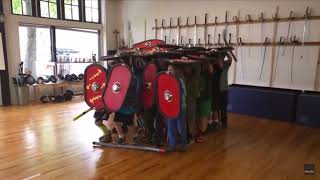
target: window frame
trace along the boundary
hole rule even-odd
[[[23,13],[23,5],[22,1],[24,0],[20,0],[22,9],[22,14],[17,14],[13,12],[13,0],[10,0],[10,4],[11,12],[12,15],[20,16],[35,17],[37,16],[36,9],[36,0],[30,0],[31,4],[31,13],[30,15],[26,14]]]
[[[81,12],[82,6],[82,0],[71,0],[71,4],[65,4],[65,0],[61,0],[61,6],[62,16],[62,20],[73,21],[79,22],[83,22],[82,19],[82,10]],[[71,6],[71,13],[72,19],[66,19],[65,12],[65,5]],[[76,6],[78,7],[79,19],[80,20],[77,20],[73,19],[73,10],[72,6],[73,7]],[[78,1],[78,5],[73,5],[72,2],[74,1]]]
[[[102,56],[101,55],[101,41],[100,37],[101,35],[101,31],[98,29],[91,29],[87,28],[88,31],[87,32],[85,28],[72,28],[60,26],[56,26],[42,25],[33,24],[19,23],[19,27],[29,27],[42,28],[46,28],[50,29],[50,35],[51,53],[51,61],[49,61],[56,64],[56,65],[53,70],[55,75],[57,76],[57,69],[58,71],[57,63],[59,63],[57,60],[57,51],[56,38],[57,40],[56,34],[56,30],[66,30],[82,32],[89,33],[93,33],[98,35],[98,39],[97,44],[98,42],[98,47],[97,62],[99,62],[98,57]],[[93,30],[97,32],[90,32],[90,30]],[[19,45],[20,47],[20,44]]]
[[[86,15],[85,4],[85,0],[78,0],[79,18],[79,20],[67,19],[65,17],[64,4],[64,0],[56,0],[57,12],[57,18],[49,17],[43,17],[41,16],[41,12],[40,1],[42,1],[47,2],[46,0],[31,0],[31,11],[32,11],[31,15],[21,14],[17,14],[13,13],[12,0],[10,0],[10,4],[11,12],[12,15],[21,16],[34,17],[41,18],[45,18],[59,20],[71,21],[80,22],[97,24],[101,24],[102,23],[101,16],[102,12],[101,11],[101,0],[97,0],[98,2],[98,9],[97,7],[98,13],[98,22],[86,21]],[[48,1],[48,3],[54,3],[49,0]],[[50,12],[50,7],[49,9],[49,14]]]
[[[86,9],[85,0],[82,0],[83,4],[83,10],[82,8],[83,14],[83,22],[90,23],[94,23],[101,24],[101,0],[97,0],[98,2],[98,9],[97,7],[98,13],[98,22],[91,21],[87,21],[86,18]],[[95,8],[90,7],[92,13],[92,9],[97,9]]]
[[[37,2],[37,14],[38,16],[36,17],[44,18],[53,19],[57,19],[57,20],[61,19],[61,6],[60,8],[61,4],[61,0],[56,0],[56,2],[54,3],[55,2],[50,2],[50,0],[36,0]],[[48,4],[48,14],[49,16],[47,17],[45,17],[41,16],[41,2],[47,2]],[[56,4],[57,12],[57,16],[56,18],[52,17],[50,17],[50,7],[50,3],[53,4]]]

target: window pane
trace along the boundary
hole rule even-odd
[[[51,55],[51,50],[50,29],[48,28],[30,27],[26,27],[20,26],[19,29],[20,51],[21,59],[24,63],[24,67],[28,70],[26,71],[31,71],[33,75],[37,76],[53,75],[53,70],[54,64],[50,61],[52,60]]]
[[[65,5],[66,4],[73,4],[71,2],[73,1],[71,0],[64,0]]]
[[[57,57],[57,62],[64,61],[72,61],[83,62],[83,60],[88,61],[92,60],[92,55],[95,54],[98,56],[98,50],[99,44],[98,46],[99,40],[98,33],[78,31],[74,30],[57,29],[56,32]],[[76,63],[78,64],[62,64],[60,67],[58,64],[58,74],[64,74],[62,75],[74,73],[78,75],[78,74],[83,73],[85,69],[88,64]]]
[[[57,18],[57,7],[56,3],[51,3],[49,4],[50,12],[50,17],[53,18]]]
[[[31,0],[24,0],[22,1],[23,5],[22,3],[23,10],[23,14],[26,15],[32,15],[32,9]]]
[[[49,17],[48,3],[46,2],[41,1],[40,3],[41,11],[41,17]]]
[[[15,14],[22,14],[22,5],[20,0],[12,0],[12,12]]]
[[[98,10],[96,9],[92,9],[92,21],[94,22],[98,22],[99,20]]]
[[[74,5],[78,5],[79,1],[78,3],[78,0],[72,0],[72,4]]]
[[[86,11],[86,21],[91,22],[92,22],[92,17],[91,8],[87,8],[85,9]]]
[[[56,3],[56,0],[49,0],[49,2],[53,2]]]
[[[92,7],[91,2],[91,0],[85,0],[85,6],[88,7]]]
[[[71,5],[65,5],[65,19],[72,19],[71,10]]]
[[[79,7],[77,6],[73,6],[72,8],[72,12],[73,20],[79,20]]]
[[[98,9],[98,0],[92,0],[92,7]]]

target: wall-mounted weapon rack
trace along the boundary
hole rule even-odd
[[[224,22],[211,23],[203,24],[196,24],[198,28],[199,27],[203,27],[208,26],[206,27],[213,26],[220,26],[231,25],[244,24],[242,25],[249,24],[259,24],[262,22],[259,20],[252,20],[248,21],[242,21]],[[290,18],[289,17],[287,18],[277,18],[267,19],[263,19],[263,23],[282,22],[289,22]],[[179,26],[165,26],[161,27],[152,27],[152,30],[156,30],[154,29],[161,30],[162,28],[165,29],[175,29]],[[301,21],[305,20],[305,17],[294,17],[290,20],[295,21]],[[193,28],[194,26],[194,24],[190,24],[188,25],[181,25],[178,27],[183,28]],[[307,20],[320,20],[320,16],[311,16],[307,18],[309,19]]]
[[[303,16],[299,17],[292,17],[276,18],[274,17],[270,19],[263,19],[262,21],[259,19],[244,20],[240,20],[224,22],[211,23],[203,24],[196,24],[197,27],[206,27],[215,26],[244,25],[251,24],[272,23],[279,22],[300,21],[304,21],[306,18]],[[263,45],[270,46],[287,46],[298,45],[302,45],[302,43],[300,42],[293,43],[289,42],[271,42],[267,43],[261,42],[253,42],[255,43],[249,42],[242,42],[241,44],[237,43],[230,43],[230,45],[235,46],[259,46]],[[194,28],[195,24],[188,24],[190,25],[168,26],[152,27],[152,30],[170,29],[174,29],[181,28],[179,29],[190,28]],[[319,46],[320,42],[318,41],[315,41],[311,42],[304,42],[305,47],[306,46]],[[205,45],[208,47],[212,47],[223,46],[223,43],[220,44],[216,43],[214,44],[210,43]],[[307,19],[310,20],[320,20],[320,16],[308,16]],[[197,44],[197,46],[204,46],[204,44]],[[238,20],[238,17],[234,18]]]

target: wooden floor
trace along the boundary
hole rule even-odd
[[[245,180],[256,179],[295,179],[299,180],[306,179],[320,179],[320,129],[314,129],[284,122],[275,121],[233,114],[230,115],[230,129],[222,130],[214,134],[209,135],[209,141],[202,144],[190,144],[188,151],[184,153],[172,153],[162,154],[129,150],[93,148],[91,143],[100,136],[100,132],[94,125],[91,112],[77,122],[72,121],[73,117],[88,107],[80,100],[67,103],[42,105],[35,105],[24,107],[0,107],[0,179],[77,179],[200,179],[241,179]],[[316,167],[316,176],[305,176],[303,168],[305,163],[314,163]]]

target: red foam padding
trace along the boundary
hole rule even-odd
[[[146,84],[145,83],[151,82],[151,89],[146,89],[145,86],[144,86],[143,87],[143,101],[144,109],[146,109],[152,106],[153,105],[154,93],[154,84],[157,71],[157,67],[156,67],[155,63],[150,63],[145,67],[144,72],[143,86],[144,85]]]
[[[157,80],[157,91],[158,107],[160,111],[165,117],[170,118],[176,118],[179,116],[180,112],[181,105],[180,94],[180,88],[178,80],[173,76],[166,73],[162,73],[158,75]],[[172,101],[171,102],[167,102],[164,98],[164,93],[167,89],[168,90],[172,93],[173,97]]]
[[[123,65],[119,65],[111,69],[109,80],[106,87],[105,92],[103,96],[103,101],[105,106],[109,111],[114,112],[118,111],[121,107],[123,103],[127,93],[130,83],[132,76],[130,69],[127,66]],[[121,89],[119,93],[114,93],[112,90],[112,86],[115,82],[119,82],[121,86]]]
[[[84,75],[85,101],[89,107],[90,107],[94,109],[103,109],[104,107],[103,100],[102,102],[102,97],[106,83],[107,75],[105,68],[99,65],[91,65],[86,68]],[[93,83],[97,83],[99,87],[100,87],[98,91],[92,91],[91,87]]]
[[[164,44],[166,43],[162,40],[154,39],[150,40],[149,40],[134,44],[133,47],[133,48],[137,48],[141,49],[153,47],[159,44]]]

